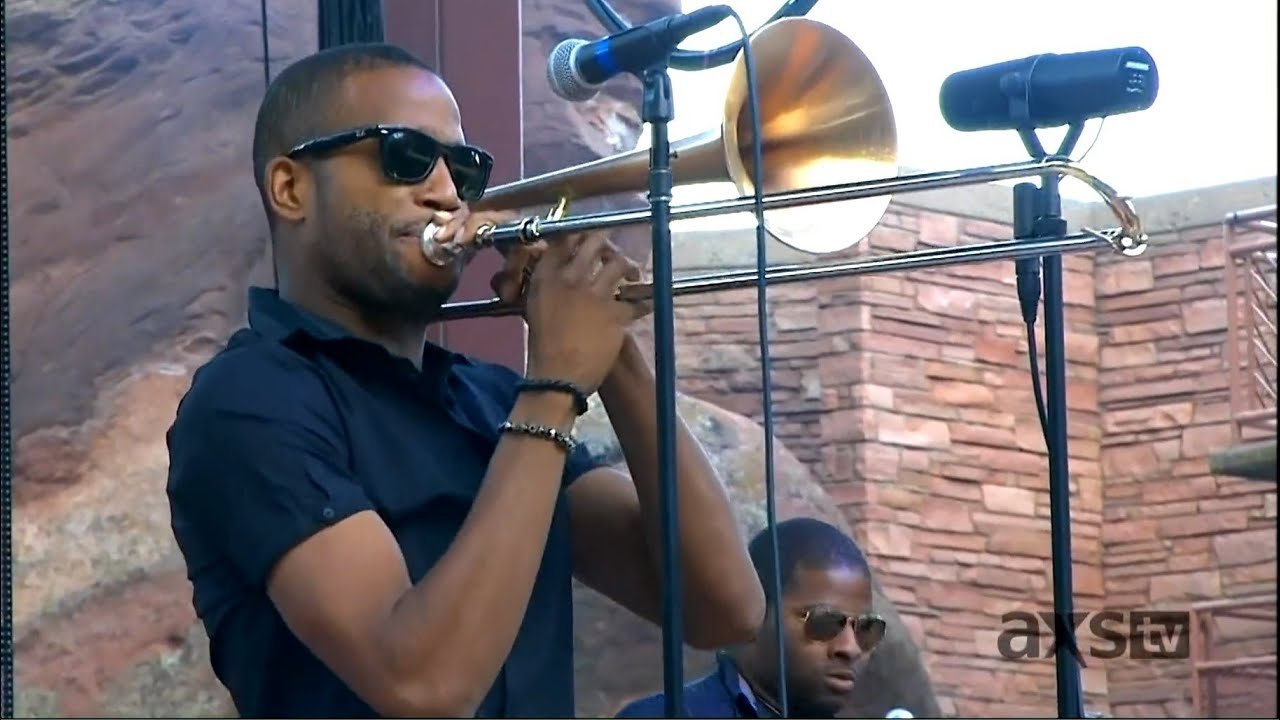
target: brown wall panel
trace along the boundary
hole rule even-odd
[[[384,6],[387,40],[402,45],[433,63],[452,89],[460,106],[468,140],[488,149],[495,157],[494,184],[519,179],[522,175],[521,3],[510,0],[386,0]],[[524,366],[524,324],[519,318],[457,320],[432,329],[435,339],[453,350],[507,365],[520,372]],[[501,266],[501,258],[493,251],[481,253],[466,270],[454,299],[461,300],[483,299],[492,295],[488,280]]]

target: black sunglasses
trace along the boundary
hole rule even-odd
[[[829,642],[838,636],[846,626],[852,625],[855,639],[862,652],[871,652],[883,639],[886,632],[886,622],[881,616],[870,613],[853,616],[830,607],[819,606],[800,611],[799,616],[803,622],[806,635],[809,639],[819,642]]]
[[[348,130],[303,142],[290,150],[285,156],[293,158],[304,155],[323,155],[374,137],[379,141],[379,155],[382,171],[388,179],[396,183],[413,184],[420,183],[429,176],[440,159],[444,159],[460,198],[467,202],[474,202],[480,199],[486,191],[493,164],[493,157],[482,149],[467,145],[452,145],[443,143],[420,131],[408,127],[376,125]]]

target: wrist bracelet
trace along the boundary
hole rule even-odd
[[[520,382],[517,387],[517,392],[560,392],[570,395],[573,399],[575,412],[579,417],[588,411],[587,395],[573,383],[567,381],[548,379],[527,379]]]
[[[553,427],[505,421],[499,427],[500,432],[519,434],[549,440],[555,443],[567,453],[571,453],[577,445],[576,441],[570,436]]]

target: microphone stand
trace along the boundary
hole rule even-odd
[[[1018,261],[1018,292],[1024,318],[1030,332],[1027,342],[1034,344],[1037,284],[1035,278],[1037,264],[1043,262],[1045,398],[1046,417],[1044,430],[1048,454],[1052,584],[1055,624],[1055,661],[1058,717],[1063,718],[1084,718],[1078,648],[1074,632],[1068,436],[1065,347],[1065,321],[1062,253]],[[1060,177],[1052,172],[1043,176],[1039,187],[1031,183],[1021,183],[1014,187],[1013,227],[1015,239],[1028,240],[1066,235],[1068,225],[1061,214]],[[1058,157],[1070,155],[1081,135],[1084,123],[1071,123],[1057,153]],[[1025,129],[1018,133],[1028,151],[1037,161],[1046,158],[1047,154],[1033,130]],[[1039,376],[1031,379],[1038,385]]]
[[[670,217],[673,182],[668,124],[674,117],[673,94],[667,59],[643,72],[642,121],[649,124],[651,137],[648,199],[650,204],[653,278],[653,327],[658,443],[658,476],[660,495],[663,575],[665,579],[663,599],[663,646],[665,718],[683,717],[683,654],[682,597],[676,455],[676,382],[673,269]]]

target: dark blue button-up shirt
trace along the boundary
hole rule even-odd
[[[714,672],[684,686],[682,716],[692,718],[769,718],[778,717],[768,706],[757,699],[749,686],[743,679],[726,653],[717,653],[717,666]],[[622,708],[615,717],[620,718],[656,718],[665,717],[665,693],[657,693],[632,702]]]
[[[264,590],[269,572],[284,553],[314,533],[361,511],[375,510],[390,527],[404,555],[411,579],[418,583],[447,550],[470,508],[499,439],[498,429],[515,403],[518,375],[504,366],[475,361],[428,343],[421,372],[412,363],[280,299],[274,291],[256,288],[250,290],[249,327],[232,335],[226,347],[197,372],[167,436],[171,463],[168,485],[173,530],[193,583],[195,608],[210,636],[212,665],[242,715],[250,717],[368,717],[377,715],[290,632]],[[562,492],[525,618],[511,652],[477,716],[574,716],[571,556],[567,502]],[[566,463],[565,486],[597,463],[580,449]]]

